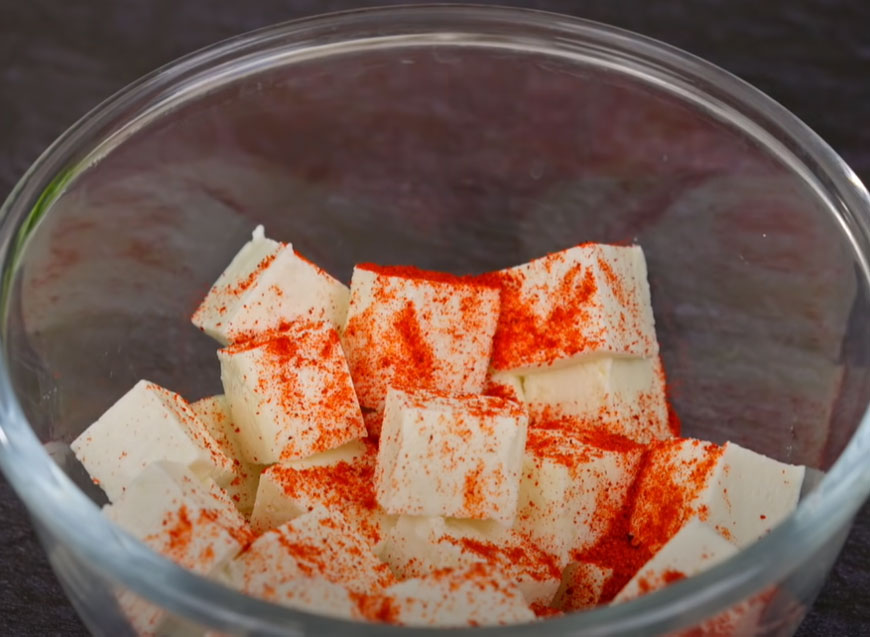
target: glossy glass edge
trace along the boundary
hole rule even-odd
[[[790,142],[800,157],[784,146],[778,151],[829,204],[861,256],[867,256],[869,197],[855,175],[826,144],[782,107],[726,72],[669,46],[621,30],[563,16],[515,9],[445,6],[365,10],[286,23],[232,39],[171,64],[128,87],[83,118],[47,150],[20,181],[3,206],[0,243],[8,270],[38,220],[33,217],[41,197],[44,209],[49,186],[65,175],[64,183],[48,197],[48,204],[68,181],[136,129],[130,121],[142,123],[203,90],[246,57],[251,63],[275,42],[327,56],[351,45],[340,43],[346,31],[371,29],[358,42],[372,42],[378,28],[391,24],[411,30],[404,42],[435,34],[441,44],[492,46],[485,35],[475,37],[475,26],[500,27],[513,31],[503,42],[525,51],[537,40],[517,35],[535,29],[544,54],[565,55],[558,47],[581,46],[611,60],[624,73],[626,60],[633,59],[635,74],[670,91],[692,94],[731,115],[728,120],[755,136],[764,133],[770,143]],[[245,630],[322,631],[392,632],[391,628],[328,620],[251,599],[188,573],[160,557],[106,521],[91,502],[54,465],[26,423],[4,370],[0,374],[0,465],[33,514],[55,534],[72,534],[69,543],[108,577],[174,611],[215,625]],[[640,630],[670,630],[691,624],[771,584],[799,565],[792,552],[798,545],[807,556],[849,520],[870,490],[870,469],[864,460],[870,448],[870,428],[866,416],[849,445],[825,479],[785,524],[738,556],[707,573],[631,603],[550,620],[549,625],[568,634],[582,630],[584,635],[636,634]],[[506,634],[535,634],[543,626],[535,625],[497,629]],[[92,148],[86,158],[76,157],[82,140]],[[130,119],[127,110],[139,103],[149,104]],[[121,130],[104,136],[94,149],[94,140],[118,124]],[[865,284],[868,276],[866,260],[862,265]],[[719,92],[715,100],[707,91]]]

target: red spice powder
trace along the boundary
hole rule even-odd
[[[178,557],[186,551],[193,537],[193,525],[189,517],[189,513],[186,505],[182,505],[176,512],[168,514],[167,518],[163,522],[163,526],[173,525],[167,530],[168,538],[168,542],[167,549],[171,556]]]
[[[466,474],[463,491],[463,508],[469,517],[475,517],[476,513],[483,511],[486,503],[486,484],[483,475],[485,468],[484,462],[480,460],[476,468]]]
[[[372,272],[379,275],[396,277],[448,284],[452,286],[459,285],[478,287],[498,288],[498,285],[484,281],[473,275],[455,275],[448,273],[421,269],[413,266],[385,266],[372,263],[360,263],[355,268]]]
[[[549,578],[561,578],[561,569],[555,556],[551,555],[529,543],[511,546],[500,545],[467,537],[459,538],[448,536],[444,536],[437,541],[450,543],[461,547],[465,551],[483,558],[490,565],[503,568],[509,566],[523,570],[531,577],[538,580],[543,580]]]
[[[391,596],[381,595],[363,594],[350,591],[349,594],[351,599],[356,605],[359,612],[365,619],[382,623],[399,624],[399,607]]]
[[[540,602],[535,602],[530,605],[530,608],[538,618],[543,618],[559,616],[563,615],[563,612],[557,609],[548,606]]]
[[[234,296],[241,296],[254,282],[260,275],[264,271],[268,268],[275,259],[278,254],[271,254],[262,259],[248,276],[234,285],[227,285],[223,294]]]

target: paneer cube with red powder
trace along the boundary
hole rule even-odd
[[[113,404],[104,414],[73,441],[71,448],[91,477],[104,491],[111,502],[117,501],[124,493],[128,485],[151,463],[165,460],[182,464],[202,479],[211,478],[221,485],[227,484],[233,478],[233,463],[189,405],[181,396],[147,380],[141,380]]]
[[[376,500],[389,513],[394,514],[453,517],[496,520],[506,525],[513,524],[516,513],[523,454],[527,432],[527,415],[517,402],[501,398],[477,395],[454,396],[428,391],[406,392],[391,388],[388,393],[375,474]]]
[[[751,544],[783,520],[797,505],[806,468],[782,463],[729,442],[722,446],[694,439],[675,439],[652,443],[639,472],[631,521],[631,533],[635,541],[654,553],[667,543],[691,519],[696,517],[740,548]]]
[[[605,586],[613,574],[613,569],[590,562],[580,561],[573,561],[566,566],[562,575],[562,582],[551,604],[555,608],[565,612],[570,612],[592,608],[598,605],[601,601]]]
[[[247,340],[258,334],[276,329],[282,324],[297,320],[325,321],[337,329],[343,324],[346,315],[349,295],[348,288],[319,267],[296,253],[290,244],[280,243],[265,237],[263,226],[257,226],[250,241],[244,245],[217,280],[193,315],[191,321],[204,332],[224,345],[241,340]]]
[[[568,563],[570,554],[590,547],[608,532],[609,528],[624,506],[645,447],[626,438],[600,433],[577,432],[569,428],[542,429],[533,427],[529,430],[524,459],[518,511],[515,528],[532,539],[536,545],[558,557],[562,566]]]
[[[221,376],[233,423],[238,430],[239,442],[245,461],[256,464],[266,464],[302,458],[334,448],[366,435],[365,425],[337,332],[328,322],[295,322],[253,340],[238,343],[218,351],[221,368]]]
[[[562,365],[592,354],[620,355],[641,358],[653,358],[659,355],[644,256],[640,247],[597,244],[583,244],[515,267],[481,276],[481,280],[501,289],[501,309],[493,345],[491,365],[495,370],[520,372]]]
[[[367,418],[371,434],[378,435],[388,387],[407,390],[428,389],[458,394],[478,394],[484,387],[499,310],[499,290],[491,284],[483,283],[472,277],[460,277],[408,267],[384,267],[361,263],[355,267],[351,282],[351,292],[347,321],[342,333],[342,341],[362,409],[372,415]]]

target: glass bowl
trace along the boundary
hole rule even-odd
[[[710,571],[630,603],[504,629],[500,633],[610,635],[713,634],[737,615],[751,617],[738,634],[789,635],[811,603],[842,544],[852,517],[870,490],[870,427],[864,415],[870,398],[868,317],[868,195],[856,177],[828,146],[785,110],[738,79],[681,51],[621,30],[556,15],[500,8],[420,7],[354,12],[283,24],[233,39],[175,62],[119,92],[71,128],[34,164],[4,203],[1,228],[3,365],[0,375],[0,465],[26,505],[61,582],[90,630],[101,636],[132,632],[116,600],[139,600],[165,612],[164,632],[232,634],[390,634],[413,630],[326,619],[248,598],[179,569],[100,516],[101,496],[69,453],[68,443],[138,379],[146,377],[193,399],[221,391],[214,344],[191,325],[187,317],[256,223],[346,280],[355,262],[405,263],[462,273],[502,268],[582,241],[639,242],[647,254],[657,326],[674,402],[686,434],[719,442],[732,440],[778,459],[815,467],[796,513],[761,541]]]

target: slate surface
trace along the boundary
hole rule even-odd
[[[334,10],[388,3],[299,0],[260,0],[254,4],[223,0],[92,0],[88,3],[2,0],[0,4],[0,172],[0,195],[5,196],[33,160],[63,130],[100,101],[139,76],[183,54],[235,34],[279,21]],[[699,0],[694,3],[592,0],[576,2],[554,0],[534,2],[501,2],[567,13],[614,24],[672,43],[724,67],[768,93],[798,115],[832,145],[867,184],[870,180],[870,65],[870,5],[862,0],[752,1]],[[86,635],[47,565],[23,509],[7,484],[0,479],[0,635]],[[820,597],[798,632],[801,637],[870,635],[870,506],[864,505],[845,548]]]

